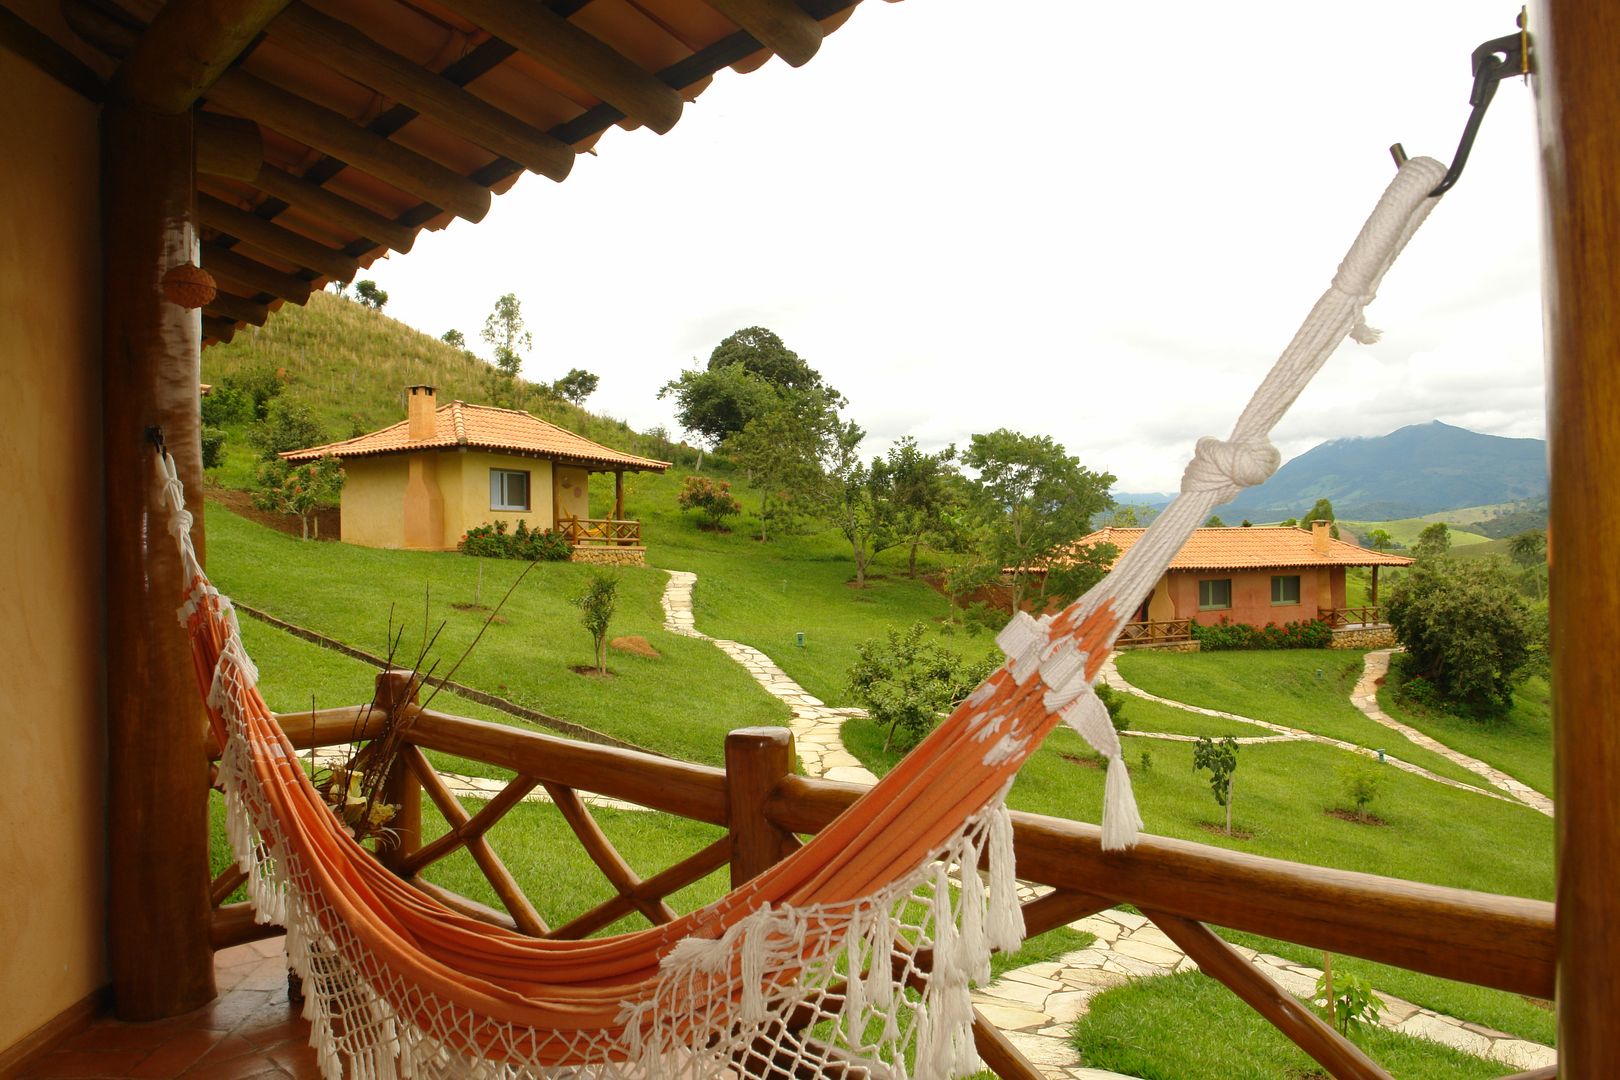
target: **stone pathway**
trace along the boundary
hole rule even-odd
[[[1008,972],[974,994],[975,1005],[1049,1080],[1134,1080],[1120,1074],[1082,1066],[1070,1039],[1073,1022],[1087,1011],[1091,997],[1133,979],[1196,969],[1196,964],[1144,916],[1111,909],[1069,925],[1095,935],[1096,942],[1084,950]],[[762,652],[737,642],[713,638],[696,629],[692,608],[693,572],[671,571],[663,597],[666,630],[711,642],[747,669],[766,691],[790,706],[796,749],[808,775],[871,785],[877,781],[844,747],[838,731],[846,718],[865,715],[864,710],[831,707],[806,692]],[[1387,1005],[1380,1024],[1523,1070],[1556,1062],[1554,1049],[1449,1017],[1380,993]],[[1238,739],[1240,743],[1315,741],[1371,757],[1374,751],[1288,727],[1157,698],[1125,682],[1110,656],[1100,678],[1117,689],[1187,711],[1253,725],[1272,734]],[[1293,964],[1283,958],[1240,949],[1258,968],[1287,991],[1305,997],[1313,996],[1320,970]],[[1445,778],[1386,755],[1387,763],[1440,783],[1510,802],[1509,797]],[[1193,736],[1131,731],[1133,737],[1192,742]],[[1043,890],[1020,882],[1020,897],[1027,900]]]
[[[1425,734],[1392,718],[1381,710],[1377,697],[1378,687],[1388,673],[1393,650],[1385,649],[1367,652],[1363,674],[1351,693],[1351,701],[1364,715],[1383,726],[1401,734],[1415,744],[1438,754],[1484,779],[1493,786],[1521,802],[1550,817],[1556,815],[1552,799],[1489,764],[1453,749]]]
[[[1119,691],[1187,712],[1249,725],[1275,733],[1270,737],[1236,738],[1238,744],[1286,741],[1313,742],[1369,758],[1378,758],[1377,750],[1314,733],[1237,714],[1193,705],[1158,696],[1137,687],[1123,678],[1116,666],[1117,651],[1106,660],[1098,676],[1100,681]],[[1404,772],[1459,790],[1511,803],[1530,805],[1511,795],[1465,783],[1433,772],[1386,753],[1382,762]],[[1176,741],[1195,741],[1195,737],[1131,731],[1123,732],[1127,737],[1169,739]],[[1443,750],[1440,744],[1430,741],[1430,749]],[[1387,725],[1400,730],[1395,721],[1390,720]],[[1451,760],[1454,751],[1444,754]]]

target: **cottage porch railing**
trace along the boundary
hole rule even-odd
[[[641,544],[641,522],[633,520],[569,518],[564,518],[558,527],[574,546],[636,546]]]
[[[1193,640],[1191,629],[1192,619],[1177,619],[1173,620],[1132,622],[1125,624],[1116,642],[1116,647],[1126,648],[1179,643]]]
[[[762,871],[829,823],[864,791],[858,785],[794,776],[792,738],[784,728],[748,728],[728,735],[723,769],[514,729],[405,704],[412,714],[384,796],[402,807],[390,824],[398,838],[378,858],[422,891],[472,917],[537,936],[580,939],[634,914],[656,925],[675,918],[670,895],[725,866],[734,886]],[[1028,933],[1034,935],[1124,902],[1133,904],[1213,977],[1227,986],[1339,1080],[1390,1080],[1388,1075],[1309,1007],[1274,984],[1205,924],[1223,926],[1540,999],[1553,997],[1555,952],[1552,904],[1306,865],[1148,835],[1129,852],[1103,852],[1097,826],[1015,811],[1013,816],[1019,877],[1052,890],[1023,906]],[[491,827],[536,788],[543,789],[611,887],[611,898],[552,926],[523,891],[490,842]],[[635,874],[591,815],[582,791],[722,827],[727,833],[646,879]],[[405,689],[400,674],[383,674],[375,703],[278,717],[299,749],[347,743],[382,731],[391,701]],[[480,806],[465,808],[426,756],[428,750],[478,761],[512,774],[505,786]],[[223,903],[244,880],[234,865],[213,881],[213,941],[217,949],[281,932],[255,923],[249,905]],[[976,1012],[973,1031],[981,1058],[1002,1080],[1039,1080],[1042,1074],[995,1025]],[[424,879],[424,870],[462,848],[469,853],[505,909],[495,909]],[[422,796],[445,818],[447,832],[423,842]],[[1512,1074],[1516,1080],[1552,1080],[1554,1069]]]
[[[1340,629],[1349,626],[1366,626],[1383,625],[1385,621],[1379,605],[1371,604],[1357,606],[1319,609],[1318,618],[1332,629]]]

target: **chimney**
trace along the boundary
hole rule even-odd
[[[1329,549],[1330,533],[1330,522],[1321,520],[1313,520],[1311,524],[1311,535],[1313,552],[1320,555],[1326,555]]]
[[[436,435],[436,420],[435,387],[428,385],[413,385],[407,387],[408,399],[408,438],[412,441],[432,440]]]

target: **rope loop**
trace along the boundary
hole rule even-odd
[[[1280,452],[1265,438],[1249,441],[1227,441],[1212,437],[1199,438],[1194,456],[1185,470],[1181,485],[1182,493],[1226,491],[1233,495],[1242,489],[1261,484],[1276,471],[1280,464]]]

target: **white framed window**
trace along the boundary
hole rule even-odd
[[[1199,610],[1211,610],[1230,609],[1231,603],[1232,581],[1228,579],[1204,579],[1199,581]]]
[[[1276,605],[1296,605],[1300,603],[1301,591],[1301,577],[1297,575],[1279,575],[1271,577],[1271,604]]]
[[[531,511],[530,486],[530,473],[526,470],[490,469],[491,509],[502,511]]]

